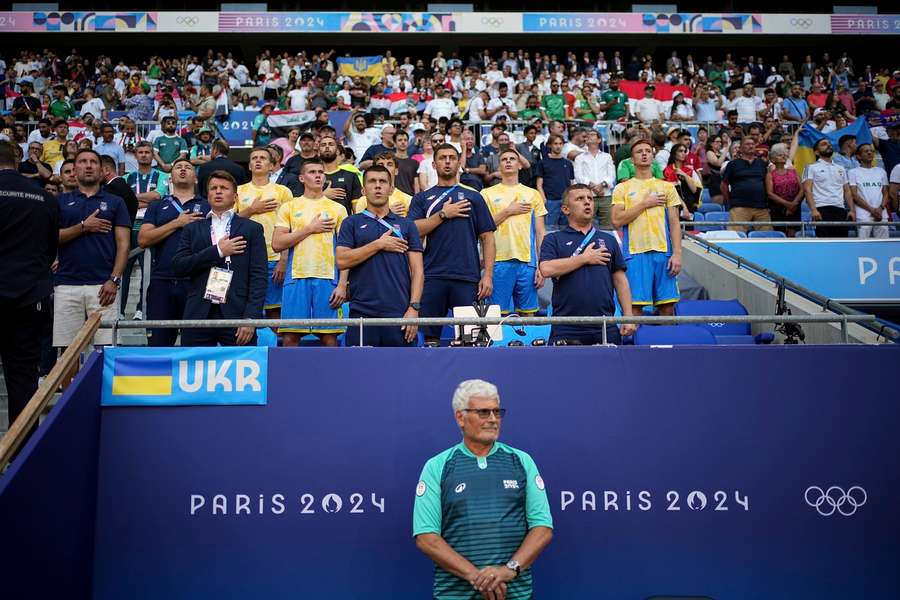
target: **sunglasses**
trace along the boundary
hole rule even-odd
[[[486,419],[493,415],[495,418],[501,419],[505,416],[506,412],[506,408],[497,408],[493,409],[463,409],[463,412],[472,412],[476,413],[478,417],[482,419]]]

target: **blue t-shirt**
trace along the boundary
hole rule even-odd
[[[102,140],[94,144],[93,149],[100,155],[110,156],[115,161],[117,170],[120,165],[124,163],[126,159],[125,153],[122,147],[118,144],[114,142],[105,143]]]
[[[574,168],[572,162],[565,158],[552,158],[548,157],[543,159],[537,163],[534,174],[536,178],[543,178],[542,186],[546,199],[551,200],[560,200],[565,190],[571,183],[574,178]]]
[[[885,171],[890,175],[894,167],[898,164],[900,164],[900,141],[896,141],[891,139],[884,139],[879,141],[878,149],[883,159]]]
[[[480,193],[464,185],[456,185],[451,187],[436,186],[417,194],[412,198],[408,216],[411,220],[425,219],[441,211],[444,204],[466,200],[470,201],[471,207],[468,217],[461,217],[444,221],[426,237],[424,255],[424,268],[426,278],[452,279],[473,282],[479,281],[481,269],[478,251],[478,242],[480,234],[495,231],[496,227],[487,205]]]
[[[615,312],[614,289],[612,278],[612,272],[626,270],[626,264],[620,247],[615,237],[597,229],[587,246],[599,249],[601,240],[611,255],[608,265],[586,265],[558,278],[554,278],[552,296],[553,316],[613,316]],[[548,233],[544,238],[541,248],[541,261],[569,258],[575,253],[585,238],[585,234],[567,226],[560,230]],[[602,331],[601,327],[554,325],[550,336],[581,335],[587,331]]]
[[[799,99],[792,97],[786,97],[783,102],[783,106],[789,114],[799,120],[804,120],[807,118],[808,108],[808,102],[804,99]]]
[[[182,204],[175,196],[168,195],[152,203],[148,206],[142,222],[159,227],[177,219],[181,212],[195,212],[205,215],[211,210],[205,198],[195,197]],[[151,280],[171,280],[182,279],[175,276],[172,267],[172,260],[179,246],[183,229],[177,229],[155,246],[152,251],[152,257]]]
[[[78,191],[61,194],[58,199],[60,210],[60,229],[67,228],[78,224],[90,216],[95,210],[99,210],[96,217],[110,221],[114,227],[109,233],[93,233],[85,232],[70,242],[60,245],[58,252],[59,266],[54,278],[55,285],[100,285],[110,279],[116,256],[115,227],[132,227],[127,208],[120,197],[102,190],[90,197]]]
[[[350,309],[352,313],[372,317],[394,318],[404,316],[410,301],[410,273],[407,255],[403,253],[381,251],[349,271]],[[363,213],[351,215],[342,222],[336,246],[356,249],[379,239],[387,230],[383,224]],[[410,252],[422,252],[421,240],[414,222],[391,212],[383,220],[398,229],[406,241]]]

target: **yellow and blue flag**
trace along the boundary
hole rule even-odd
[[[172,394],[173,380],[173,367],[171,359],[162,357],[121,356],[114,359],[114,370],[112,382],[112,396],[166,396]]]
[[[856,137],[857,145],[872,144],[872,138],[869,125],[865,119],[860,118],[844,128],[826,134],[817,130],[807,123],[798,131],[798,142],[796,151],[792,161],[795,169],[799,176],[802,177],[806,167],[817,160],[814,150],[815,144],[824,139],[829,139],[835,152],[839,152],[839,140],[847,134]]]
[[[356,57],[341,57],[337,59],[337,63],[340,74],[352,77],[365,77],[369,78],[374,82],[384,79],[385,75],[382,61],[383,57],[379,56]]]

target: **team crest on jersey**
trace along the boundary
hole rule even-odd
[[[416,488],[416,496],[420,497],[424,495],[426,491],[427,487],[425,482],[420,480],[417,485]]]
[[[462,483],[458,484],[455,488],[455,492],[458,494],[463,492],[466,488],[466,483]]]
[[[465,194],[462,192],[458,192],[457,197],[458,200],[464,200],[465,198]]]
[[[517,480],[505,480],[503,481],[504,487],[504,489],[519,489],[519,485]]]
[[[108,208],[108,206],[106,202],[105,201],[101,201],[99,206],[101,211],[106,211]]]
[[[540,475],[536,475],[535,480],[535,484],[538,489],[542,491],[545,489],[545,485],[543,480],[541,476]]]

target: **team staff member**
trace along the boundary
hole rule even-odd
[[[8,396],[8,417],[10,426],[37,389],[41,354],[41,341],[45,318],[44,313],[50,308],[46,300],[51,293],[50,267],[56,256],[59,233],[59,205],[52,195],[40,189],[37,184],[17,172],[17,149],[14,143],[0,140],[0,279],[3,283],[0,287],[0,354]]]
[[[100,155],[95,150],[83,149],[76,154],[75,163],[78,191],[59,195],[60,218],[58,268],[54,276],[55,285],[53,343],[54,347],[66,347],[71,343],[89,315],[101,310],[105,319],[110,320],[118,317],[118,306],[115,301],[120,287],[129,249],[131,223],[124,200],[101,187],[102,176]],[[111,329],[99,329],[94,338],[95,345],[107,345],[113,342]]]
[[[326,197],[323,191],[325,172],[323,162],[311,158],[301,166],[301,179],[305,190],[304,195],[282,205],[278,212],[272,248],[277,252],[289,251],[289,267],[283,292],[282,317],[286,319],[334,319],[343,318],[341,306],[347,297],[347,269],[338,271],[334,253],[336,235],[348,215],[344,206]],[[314,333],[324,346],[337,346],[337,334],[343,332],[342,328],[307,329],[303,328],[280,328],[285,346],[298,346],[302,334]]]
[[[632,316],[632,299],[626,272],[626,264],[617,240],[612,235],[594,228],[592,220],[595,204],[593,190],[586,184],[575,184],[565,191],[562,212],[568,221],[568,226],[547,235],[541,248],[541,270],[545,277],[551,277],[554,281],[552,302],[555,316],[611,316],[615,315],[614,289],[624,316]],[[603,332],[601,327],[555,325],[551,328],[550,343],[555,344],[562,340],[588,345],[603,344]],[[607,329],[607,343],[621,344],[620,329],[611,324]],[[632,335],[635,329],[635,325],[622,325],[621,335]]]
[[[258,319],[262,314],[267,283],[266,274],[266,248],[262,225],[235,214],[234,206],[237,198],[237,182],[229,172],[217,171],[209,175],[207,192],[210,209],[206,219],[196,220],[184,227],[179,245],[172,260],[173,274],[190,280],[184,314],[184,319]],[[254,345],[256,336],[254,327],[245,326],[237,328],[185,329],[182,334],[182,346],[217,346]],[[230,274],[230,285],[210,285],[213,270],[221,279],[225,272]]]
[[[496,260],[494,268],[494,287],[490,303],[499,305],[503,313],[533,314],[539,309],[537,290],[543,285],[543,277],[538,269],[538,255],[545,233],[544,217],[547,213],[541,196],[538,191],[519,183],[520,155],[516,150],[510,148],[499,152],[499,169],[502,182],[481,191],[495,223]]]
[[[413,532],[417,548],[435,562],[432,598],[439,599],[479,598],[515,600],[533,598],[532,564],[552,539],[553,525],[544,484],[533,459],[526,453],[497,441],[505,409],[500,407],[499,392],[493,384],[480,380],[468,380],[460,383],[453,395],[452,406],[456,422],[462,433],[462,442],[429,459],[424,466],[416,491],[413,519]]]
[[[201,197],[196,196],[194,192],[196,180],[195,170],[188,158],[179,158],[172,164],[171,177],[172,192],[158,201],[152,202],[147,209],[137,239],[138,244],[143,248],[152,248],[152,264],[150,281],[147,292],[147,317],[154,320],[168,320],[183,319],[189,286],[189,278],[175,276],[172,264],[174,256],[179,246],[184,228],[191,223],[204,219],[210,210],[209,204]],[[148,337],[148,345],[156,347],[174,346],[179,332],[177,329],[150,329]]]
[[[363,211],[347,218],[341,227],[337,242],[336,257],[338,268],[349,270],[350,288],[350,317],[418,318],[424,278],[421,240],[414,222],[391,211],[390,203],[393,187],[393,175],[386,166],[376,164],[364,172],[364,187],[367,203]],[[347,346],[414,346],[417,332],[417,326],[405,326],[400,328],[376,327],[364,327],[362,341],[357,327],[348,328],[346,338]]]
[[[623,251],[628,269],[627,274],[632,293],[633,314],[640,314],[644,306],[652,305],[657,307],[660,315],[673,315],[675,305],[680,298],[676,278],[681,269],[682,259],[681,236],[679,212],[681,201],[675,188],[671,183],[654,178],[652,173],[653,155],[652,145],[647,140],[638,140],[632,145],[631,156],[636,172],[634,177],[616,186],[613,193],[613,206],[612,221],[614,226],[624,230]]]
[[[405,217],[407,216],[412,197],[399,189],[394,185],[390,194],[389,203],[389,207],[390,211],[398,216]],[[382,166],[387,168],[392,178],[392,182],[396,181],[399,172],[395,155],[388,153],[377,154],[373,159],[373,164]],[[367,208],[367,198],[365,195],[354,202],[354,213],[360,213]]]
[[[496,250],[494,236],[495,224],[483,197],[473,189],[458,183],[460,154],[452,145],[444,144],[434,150],[434,164],[438,177],[438,185],[413,196],[408,217],[415,220],[419,235],[426,237],[424,257],[425,280],[421,313],[422,317],[444,317],[453,306],[470,306],[478,300],[489,298],[493,291],[493,270]],[[438,343],[441,327],[423,327],[427,343]],[[481,246],[482,269],[478,251],[479,241]]]
[[[264,306],[266,317],[274,320],[280,317],[282,301],[282,290],[287,266],[288,256],[287,251],[279,253],[271,249],[278,209],[293,198],[291,191],[285,186],[270,182],[270,173],[275,168],[270,151],[264,147],[257,147],[251,151],[249,159],[249,168],[251,175],[251,181],[238,187],[237,211],[241,217],[248,218],[262,225],[266,242],[268,265],[268,284]]]

